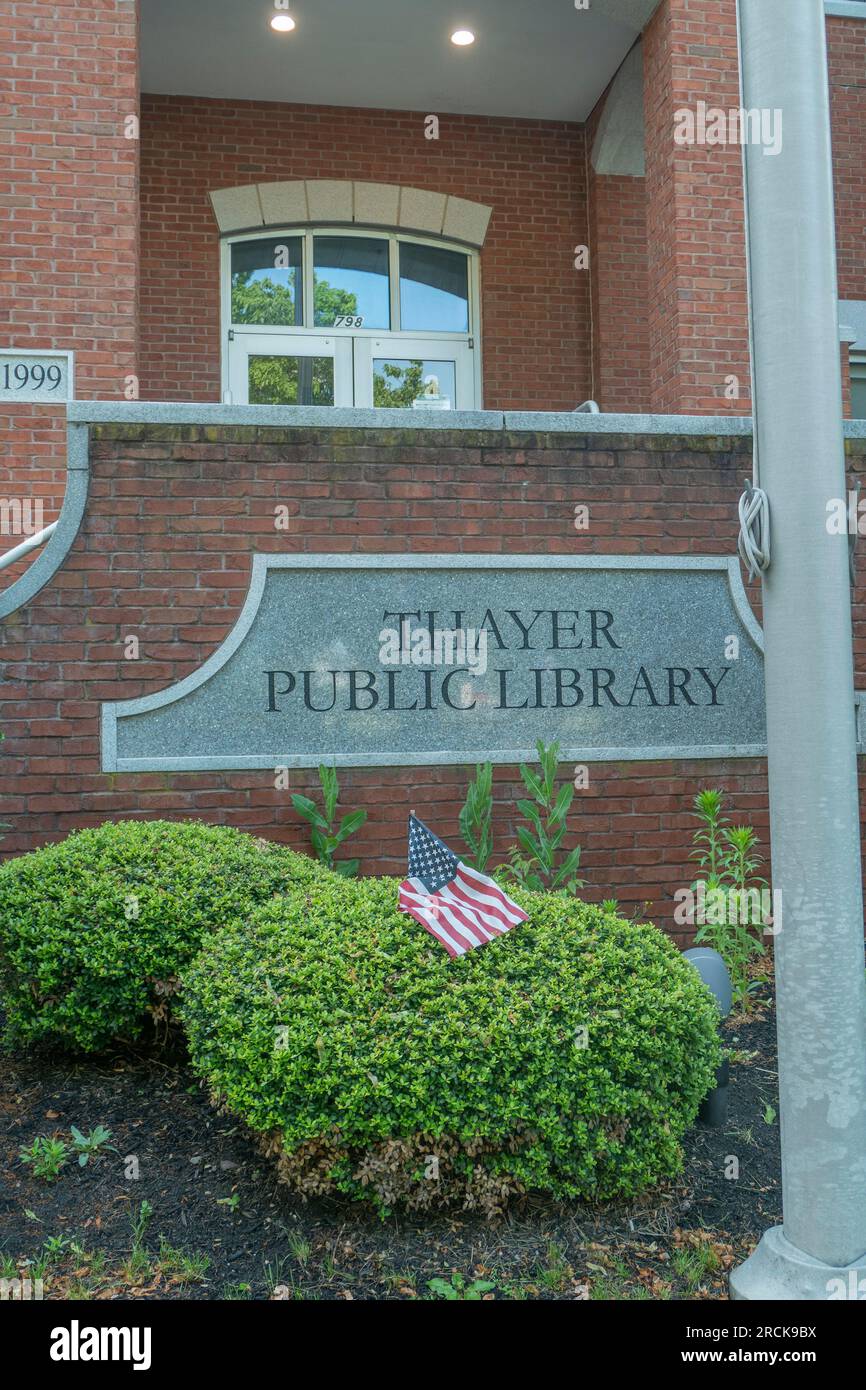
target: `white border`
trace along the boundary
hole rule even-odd
[[[67,368],[67,393],[63,396],[57,396],[52,399],[41,396],[0,396],[0,407],[17,404],[65,405],[75,399],[74,388],[75,354],[74,350],[47,349],[20,349],[0,345],[0,356],[55,358],[62,358],[66,360]]]

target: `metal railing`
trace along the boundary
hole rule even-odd
[[[575,408],[575,414],[580,412],[596,414],[601,413],[598,404],[593,400],[587,400]]]
[[[58,522],[54,521],[46,527],[27,538],[16,546],[0,555],[0,570],[7,568],[26,555],[46,542],[56,529]]]

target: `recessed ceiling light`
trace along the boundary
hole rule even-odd
[[[276,31],[281,32],[289,32],[295,28],[295,21],[291,16],[284,14],[276,14],[271,18],[270,23],[271,27]]]
[[[451,42],[458,46],[467,46],[475,42],[475,35],[471,30],[465,29],[458,29],[451,34]]]

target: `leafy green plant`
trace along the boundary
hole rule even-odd
[[[640,1301],[649,1298],[649,1293],[643,1286],[635,1284],[634,1275],[622,1258],[618,1256],[611,1258],[606,1254],[599,1257],[605,1261],[603,1265],[590,1264],[589,1268],[596,1274],[589,1288],[589,1296],[591,1301]],[[668,1297],[664,1293],[656,1296]]]
[[[336,768],[320,765],[318,771],[323,796],[324,814],[311,798],[298,794],[292,795],[292,803],[296,810],[310,825],[311,843],[319,861],[329,869],[345,877],[353,877],[358,873],[359,859],[335,861],[335,853],[339,846],[362,826],[367,818],[367,811],[361,810],[347,813],[342,819],[338,827],[334,824],[339,796],[339,785]]]
[[[70,1126],[74,1149],[78,1156],[78,1162],[81,1167],[86,1166],[90,1158],[99,1156],[102,1149],[109,1148],[116,1152],[116,1148],[108,1142],[111,1138],[111,1131],[99,1124],[86,1135],[75,1126]]]
[[[130,1218],[133,1240],[133,1248],[142,1244],[145,1232],[153,1216],[153,1205],[145,1198],[140,1204],[138,1214]]]
[[[561,1291],[568,1287],[573,1278],[573,1271],[562,1248],[554,1242],[550,1242],[547,1251],[547,1264],[540,1267],[538,1274],[539,1282],[545,1287],[555,1291]]]
[[[144,1235],[153,1216],[153,1205],[145,1198],[140,1204],[138,1213],[129,1217],[132,1233],[132,1245],[130,1258],[125,1267],[126,1276],[132,1281],[149,1274],[151,1269],[150,1258],[144,1246]]]
[[[711,1268],[707,1266],[705,1252],[695,1249],[679,1249],[673,1252],[671,1260],[671,1266],[675,1274],[682,1278],[690,1292],[697,1289],[708,1274],[712,1272]]]
[[[310,1258],[311,1252],[311,1247],[310,1242],[296,1233],[289,1232],[287,1236],[288,1245],[291,1252],[295,1259],[305,1268]]]
[[[615,915],[623,915],[618,899],[612,898],[602,900],[601,907],[604,912]],[[645,918],[650,906],[650,902],[646,901],[640,906],[636,906],[631,909],[630,920],[635,921],[641,920]]]
[[[690,885],[699,906],[700,919],[695,938],[696,944],[708,944],[722,955],[731,976],[734,1000],[743,1010],[747,1010],[751,994],[761,981],[751,978],[754,959],[766,955],[762,934],[769,920],[765,907],[767,880],[757,873],[764,860],[758,850],[758,839],[753,827],[746,825],[731,825],[724,812],[724,795],[719,789],[704,789],[695,796],[694,812],[700,823],[693,837],[694,848],[691,857],[697,861],[703,874]]]
[[[630,923],[563,893],[536,894],[510,887],[529,919],[506,935],[453,961],[420,925],[398,908],[397,879],[324,877],[308,890],[294,889],[209,939],[185,976],[181,1009],[193,1068],[217,1104],[250,1127],[284,1183],[309,1197],[341,1193],[370,1202],[382,1213],[402,1207],[424,1212],[455,1204],[494,1214],[522,1191],[539,1190],[561,1199],[627,1197],[680,1171],[682,1136],[712,1084],[720,1058],[716,1004],[691,965],[660,930],[647,923]],[[286,1046],[273,1046],[278,1030]]]
[[[574,795],[574,786],[569,780],[556,792],[559,744],[555,742],[547,746],[540,739],[537,744],[541,775],[525,764],[520,765],[521,778],[532,799],[520,799],[516,806],[530,824],[518,826],[516,832],[519,844],[511,850],[507,872],[521,885],[533,891],[563,891],[574,894],[585,882],[576,875],[582,853],[579,846],[566,853],[562,848],[567,829],[567,817]]]
[[[6,1012],[6,1043],[48,1043],[89,1052],[101,1051],[116,1039],[135,1040],[148,1030],[159,1041],[166,1036],[180,974],[196,952],[202,939],[227,922],[245,920],[250,911],[294,883],[311,882],[324,872],[311,858],[225,826],[209,826],[202,823],[128,820],[74,833],[62,841],[0,864],[0,987]]]
[[[19,1154],[21,1163],[31,1166],[34,1176],[48,1182],[55,1181],[68,1158],[67,1144],[61,1139],[41,1136],[33,1140],[29,1148],[22,1148]]]
[[[483,1295],[496,1289],[496,1284],[489,1281],[477,1279],[468,1284],[462,1274],[456,1272],[451,1275],[451,1279],[447,1280],[439,1277],[428,1280],[427,1285],[434,1297],[452,1301],[482,1301]]]
[[[31,1260],[24,1261],[28,1273],[32,1278],[42,1280],[52,1263],[52,1257],[44,1248]]]
[[[167,1275],[180,1283],[203,1283],[211,1263],[210,1256],[195,1252],[189,1253],[171,1245],[165,1238],[161,1236],[157,1267],[160,1272]]]
[[[762,929],[766,924],[760,892],[754,891],[767,889],[767,880],[756,873],[764,860],[758,851],[758,838],[753,828],[745,825],[726,827],[724,833],[723,876],[727,879],[736,895],[739,914],[751,926]]]
[[[480,872],[484,872],[492,852],[492,786],[493,768],[491,762],[476,765],[475,778],[469,783],[465,802],[459,814],[459,823],[464,842],[470,851],[466,862]]]
[[[694,797],[694,814],[700,819],[700,825],[693,835],[694,849],[691,854],[703,870],[707,879],[719,880],[722,872],[722,856],[723,830],[729,823],[723,812],[723,793],[716,789],[704,789]]]
[[[52,1260],[57,1260],[63,1255],[71,1244],[70,1238],[66,1236],[53,1236],[46,1238],[43,1244],[43,1252]]]
[[[270,1298],[274,1297],[278,1289],[285,1287],[291,1282],[292,1277],[291,1273],[287,1272],[288,1261],[281,1257],[277,1257],[274,1263],[268,1260],[263,1260],[263,1277]]]

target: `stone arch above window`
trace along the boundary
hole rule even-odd
[[[259,227],[284,226],[306,223],[337,224],[352,223],[439,235],[477,247],[483,245],[492,210],[489,206],[442,193],[398,185],[360,181],[305,180],[265,183],[210,191],[210,200],[221,233],[252,231]]]

